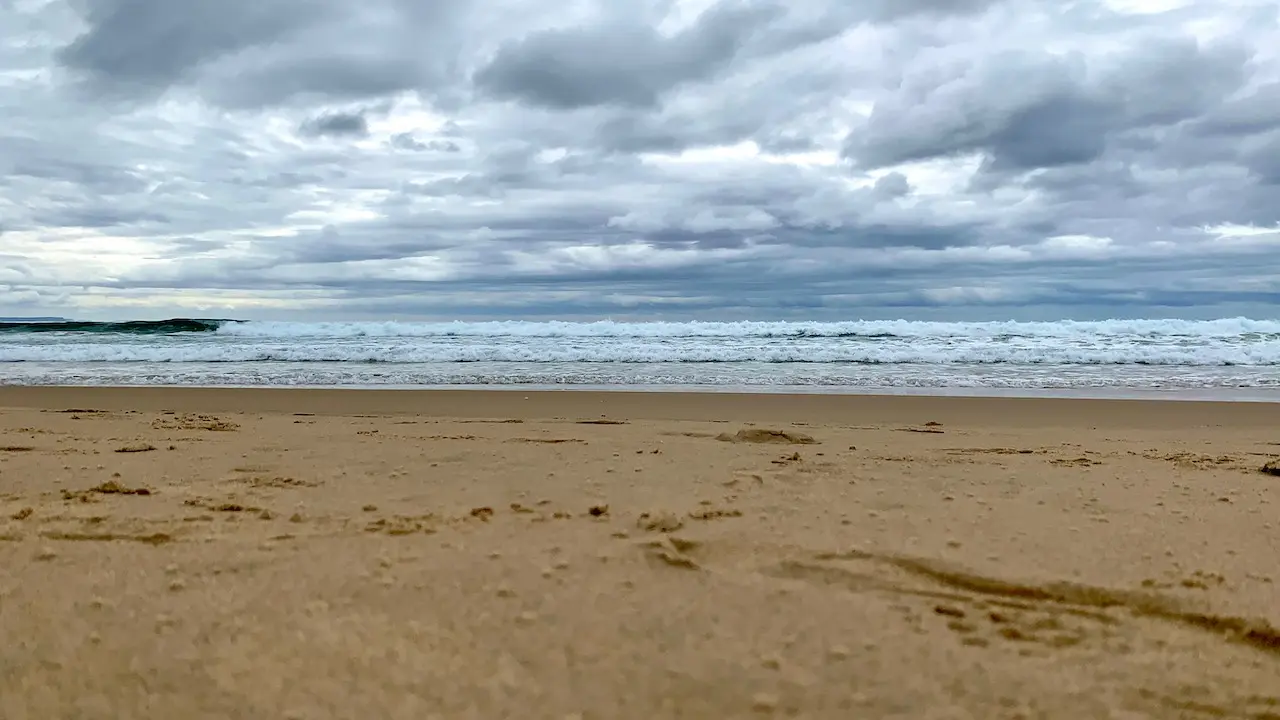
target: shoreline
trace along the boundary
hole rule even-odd
[[[0,383],[0,388],[97,388],[120,389],[149,388],[174,390],[197,389],[258,390],[344,390],[367,391],[464,392],[564,392],[730,395],[781,395],[802,396],[817,395],[894,397],[898,396],[935,397],[1120,400],[1141,400],[1187,402],[1243,402],[1280,403],[1280,386],[1164,387],[1135,387],[1113,386],[1083,387],[901,386],[783,385],[684,385],[534,384],[327,384],[323,385],[217,384],[204,385],[184,384],[114,384]]]
[[[729,395],[846,396],[894,397],[898,396],[937,397],[1190,401],[1280,403],[1280,385],[1161,386],[1121,385],[1080,386],[991,386],[981,385],[921,386],[812,384],[703,384],[501,383],[400,384],[396,383],[329,383],[323,384],[221,383],[204,384],[171,382],[153,383],[74,382],[6,382],[0,376],[0,390],[45,388],[203,390],[306,390],[449,392],[539,392]]]
[[[71,408],[144,411],[229,412],[252,414],[300,414],[334,416],[373,415],[411,415],[440,418],[496,418],[541,419],[561,417],[689,421],[743,420],[824,423],[876,422],[905,424],[935,422],[1023,427],[1093,427],[1182,429],[1197,426],[1270,427],[1280,424],[1280,403],[1209,400],[946,395],[633,391],[485,389],[283,388],[79,386],[0,386],[0,408],[64,409]]]

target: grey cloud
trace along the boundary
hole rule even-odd
[[[1044,98],[1012,113],[1001,127],[994,129],[988,140],[994,169],[1025,169],[1052,167],[1087,162],[1100,156],[1106,150],[1106,133],[1112,121],[1104,104],[1081,97],[1064,94]]]
[[[1125,16],[1094,0],[1061,7],[1021,0],[846,3],[829,0],[761,1],[594,0],[554,10],[534,0],[499,3],[297,0],[259,5],[197,1],[180,12],[156,0],[113,0],[75,5],[56,0],[33,12],[0,2],[0,27],[21,28],[24,42],[0,46],[0,218],[3,252],[22,261],[21,298],[43,314],[133,313],[101,304],[125,296],[171,310],[193,297],[290,298],[340,302],[344,314],[737,317],[1033,317],[1039,314],[1253,312],[1275,300],[1280,238],[1258,234],[1280,219],[1280,126],[1275,23],[1261,22],[1265,2],[1193,0],[1175,12]],[[1221,28],[1220,41],[1196,42],[1192,30]],[[0,292],[0,313],[19,297]],[[679,14],[685,29],[658,26]]]
[[[623,152],[678,152],[691,148],[733,144],[751,139],[768,152],[785,153],[811,151],[831,120],[831,103],[850,88],[879,79],[856,67],[811,66],[812,62],[830,54],[830,48],[816,47],[799,57],[767,62],[708,87],[700,87],[668,98],[661,109],[645,114],[612,113],[596,126],[591,138],[601,149]],[[792,98],[788,103],[777,102],[780,97]]]
[[[186,79],[204,63],[259,45],[269,43],[322,19],[333,5],[309,0],[287,0],[265,3],[248,0],[188,0],[179,4],[157,0],[96,0],[82,5],[88,30],[60,51],[57,58],[68,68],[85,72],[95,79],[118,84],[124,89],[143,87],[163,89]]]
[[[869,223],[835,227],[788,226],[772,232],[769,239],[759,241],[763,244],[774,244],[785,247],[864,249],[871,248],[912,248],[932,250],[971,245],[982,241],[984,228],[977,226],[954,226],[932,227],[924,225]],[[886,274],[889,270],[879,270],[878,274]]]
[[[461,151],[461,147],[455,142],[451,140],[441,140],[435,139],[424,142],[417,139],[412,133],[405,132],[393,135],[390,140],[390,144],[397,149],[412,151],[425,151],[455,153]]]
[[[258,108],[300,103],[304,105],[320,100],[357,100],[382,96],[420,88],[426,92],[433,80],[428,71],[418,66],[411,57],[396,56],[370,57],[339,46],[331,50],[308,50],[315,55],[309,58],[304,51],[284,57],[277,57],[280,51],[274,47],[253,49],[208,71],[209,78],[197,86],[211,102],[233,108]],[[253,82],[244,82],[245,77],[251,77]]]
[[[1275,185],[1280,185],[1280,130],[1276,130],[1264,137],[1257,143],[1246,149],[1244,159],[1246,166],[1264,182]]]
[[[877,180],[874,186],[875,191],[884,197],[893,198],[901,197],[910,193],[911,187],[907,178],[901,172],[891,172]]]
[[[769,130],[761,133],[753,138],[763,152],[776,154],[799,153],[819,149],[812,138],[803,136],[793,131],[780,130]]]
[[[161,213],[96,206],[82,206],[37,213],[33,218],[38,225],[61,228],[70,227],[96,228],[100,229],[144,223],[167,224],[170,220],[167,216]]]
[[[275,259],[287,262],[310,264],[337,264],[353,261],[400,259],[417,257],[450,246],[438,237],[426,232],[420,234],[402,233],[392,242],[376,243],[376,235],[357,227],[342,229],[328,224],[317,232],[308,232],[288,242],[284,249],[275,253]]]
[[[416,139],[412,133],[405,132],[393,135],[390,142],[393,147],[404,150],[417,151],[428,150],[428,145]]]
[[[985,152],[991,169],[1019,171],[1091,162],[1101,157],[1116,134],[1155,125],[1170,125],[1197,117],[1223,100],[1242,84],[1249,53],[1238,47],[1201,47],[1192,39],[1156,40],[1129,49],[1122,60],[1110,62],[1021,51],[1000,54],[940,67],[927,66],[908,75],[902,87],[881,97],[865,126],[851,133],[844,152],[866,167],[879,167],[935,157]]]
[[[569,109],[600,105],[647,107],[655,105],[665,92],[685,82],[706,79],[720,71],[738,55],[749,35],[782,12],[775,6],[742,6],[723,2],[701,16],[695,26],[671,38],[662,37],[655,28],[626,25],[607,25],[585,28],[546,30],[503,46],[493,60],[475,75],[476,84],[496,97],[516,99],[556,109]]]
[[[435,197],[466,196],[498,197],[502,191],[502,178],[491,178],[469,174],[455,178],[450,178],[425,182],[410,182],[405,185],[404,192],[408,194]]]
[[[672,35],[663,35],[654,27],[614,21],[590,26],[542,31],[504,44],[492,60],[474,75],[478,87],[492,96],[557,110],[610,106],[636,110],[656,108],[668,93],[688,84],[705,83],[792,52],[832,40],[859,23],[933,12],[969,12],[990,4],[989,0],[886,2],[870,5],[833,3],[808,0],[786,3],[759,0],[721,0],[702,13],[690,27]]]
[[[1168,125],[1201,116],[1220,104],[1240,88],[1247,78],[1247,66],[1254,51],[1233,42],[1202,43],[1190,37],[1177,38],[1156,38],[1129,49],[1107,73],[1099,84],[1099,90],[1105,99],[1122,109],[1125,119],[1134,125]]]
[[[691,123],[681,122],[682,118],[674,116],[669,119],[655,116],[618,115],[605,122],[598,128],[596,136],[601,147],[608,150],[626,153],[650,153],[679,152],[690,147],[727,145],[736,143],[748,137],[760,126],[749,117],[719,116],[712,118],[699,118]]]
[[[1221,135],[1236,136],[1262,132],[1280,127],[1280,81],[1264,83],[1243,96],[1228,101],[1211,111],[1203,118],[1195,124],[1197,131],[1206,135]]]
[[[46,145],[30,138],[0,136],[0,169],[6,177],[24,177],[38,180],[67,182],[91,188],[96,192],[111,194],[137,192],[145,187],[145,182],[134,172],[119,164],[92,162],[74,154],[62,155]]]
[[[56,57],[61,66],[84,79],[84,87],[96,93],[145,100],[176,88],[190,89],[216,104],[237,108],[276,106],[316,99],[347,100],[370,98],[406,90],[425,90],[446,80],[457,39],[448,40],[467,4],[455,0],[421,3],[411,0],[376,0],[368,6],[324,0],[284,0],[262,3],[251,0],[193,0],[181,3],[152,0],[98,0],[78,5],[88,29],[61,48]]]
[[[317,137],[323,136],[336,137],[366,137],[369,133],[367,119],[363,112],[330,112],[308,119],[301,124],[299,130],[305,135]]]
[[[865,127],[852,131],[845,152],[864,166],[875,167],[981,150],[989,151],[999,162],[1015,163],[1020,155],[1032,152],[1058,160],[1077,155],[1090,154],[1088,144],[1097,143],[1092,133],[1075,142],[1083,145],[1060,152],[1056,147],[1037,150],[1025,147],[1027,132],[1046,131],[1055,137],[1072,138],[1071,122],[1083,120],[1091,115],[1080,106],[1090,101],[1079,94],[1078,75],[1082,72],[1067,61],[1017,52],[987,58],[966,66],[935,69],[908,77],[901,88],[879,99]],[[1037,119],[1048,120],[1049,126],[1038,125]],[[1056,111],[1065,111],[1068,115],[1058,118]]]
[[[976,12],[995,4],[992,0],[872,0],[864,5],[862,10],[869,17],[876,20],[888,20],[919,15],[961,15]]]
[[[707,81],[727,71],[736,60],[761,60],[831,39],[858,22],[888,20],[920,14],[969,13],[990,5],[990,0],[925,0],[860,4],[737,2],[722,0],[701,15],[693,26],[672,36],[664,36],[652,27],[618,22],[568,29],[549,29],[504,44],[493,59],[474,75],[477,86],[497,98],[520,100],[536,106],[562,110],[599,106],[618,106],[635,109],[656,107],[665,94],[687,83]],[[665,148],[664,140],[654,137],[648,141],[654,148]]]
[[[744,247],[747,241],[741,232],[737,232],[730,230],[711,230],[699,232],[671,229],[663,229],[647,236],[649,241],[659,245],[674,246],[689,246],[708,249],[735,249]]]

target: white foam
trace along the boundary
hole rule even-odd
[[[1151,320],[1022,323],[848,322],[631,323],[507,322],[477,323],[231,323],[214,332],[159,335],[114,333],[19,333],[0,335],[0,383],[283,385],[610,385],[1048,388],[1101,387],[1173,388],[1280,387],[1280,322],[1236,318],[1211,321]]]
[[[21,363],[9,365],[0,382],[20,384],[230,386],[522,386],[693,388],[888,388],[929,390],[942,388],[1033,389],[1108,388],[1131,389],[1190,389],[1253,388],[1280,394],[1280,379],[1272,368],[1213,368],[1174,366],[1112,366],[1102,371],[1092,367],[1043,365],[1023,366],[903,365],[848,366],[825,364],[553,364],[549,363],[375,364],[308,362],[304,363]]]
[[[676,346],[638,342],[580,345],[576,346],[547,343],[500,345],[491,343],[443,346],[402,343],[357,346],[262,343],[238,345],[151,346],[141,345],[79,344],[27,346],[0,345],[0,362],[59,362],[82,363],[115,362],[173,363],[258,362],[443,363],[507,362],[540,363],[742,363],[875,364],[1126,365],[1215,366],[1280,366],[1280,340],[1252,346],[1169,347],[1159,346],[1078,347],[1058,345],[1004,346],[994,344],[934,345],[916,344],[912,347],[845,347],[808,343],[800,347],[709,345]]]

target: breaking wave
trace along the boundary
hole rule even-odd
[[[738,322],[540,322],[518,321],[425,323],[378,322],[295,323],[291,322],[225,322],[216,329],[220,335],[265,338],[444,337],[678,338],[682,337],[747,338],[861,337],[870,338],[944,337],[959,338],[1041,337],[1082,338],[1105,336],[1132,336],[1206,338],[1263,337],[1280,340],[1280,321],[1235,318],[1208,321],[1166,320],[1132,320],[1024,322],[936,322],[913,321],[773,322],[744,321]]]
[[[172,320],[105,323],[35,321],[0,323],[0,384],[376,385],[597,385],[620,386],[1022,388],[1093,387],[1134,388],[1280,388],[1280,321],[1237,318],[1207,321],[1163,320],[953,323],[898,321],[802,322],[411,322],[289,323],[177,318]]]

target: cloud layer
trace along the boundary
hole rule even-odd
[[[91,318],[203,315],[294,319],[504,317],[612,318],[990,318],[1273,315],[1280,300],[1280,7],[1270,0],[892,0],[582,0],[554,12],[538,0],[367,0],[361,4],[333,0],[0,0],[0,308],[0,315],[52,314]]]

